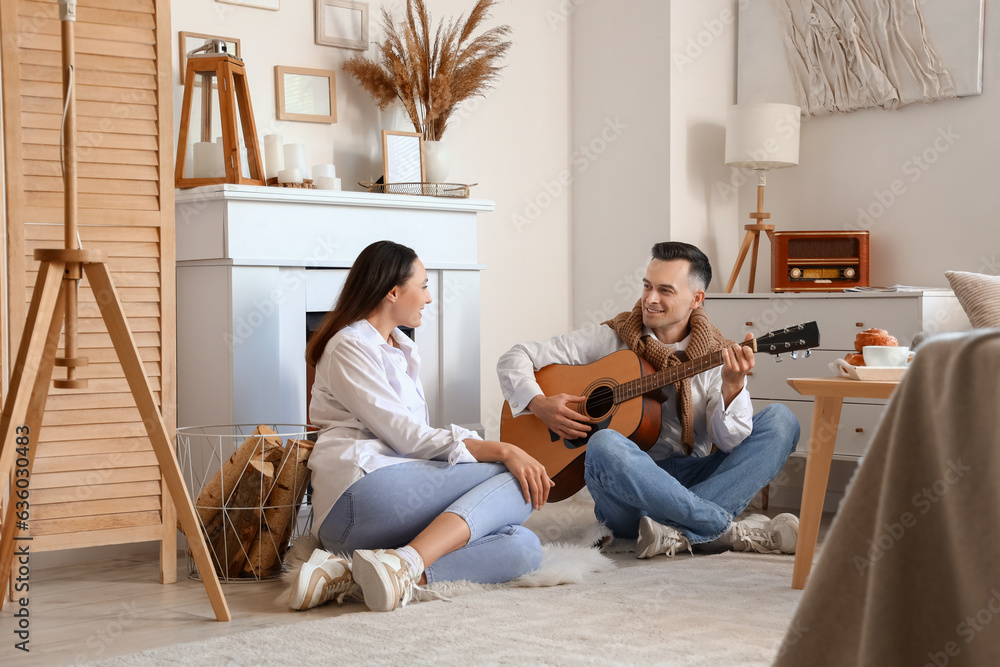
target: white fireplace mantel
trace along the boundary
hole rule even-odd
[[[484,268],[477,260],[476,214],[494,210],[493,201],[227,185],[215,185],[176,192],[178,316],[178,425],[306,422],[306,312],[325,312],[331,307],[356,256],[371,242],[387,238],[414,248],[427,268],[434,303],[424,310],[423,325],[415,333],[422,359],[421,377],[434,424],[457,423],[480,431],[480,271]]]

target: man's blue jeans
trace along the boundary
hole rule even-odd
[[[612,430],[602,430],[590,438],[585,455],[585,478],[588,489],[596,503],[595,514],[617,537],[636,538],[641,517],[648,516],[659,523],[677,527],[694,544],[710,542],[723,534],[735,516],[739,515],[759,491],[777,475],[796,446],[800,432],[800,424],[788,408],[780,404],[771,404],[753,416],[752,433],[730,453],[718,451],[705,457],[678,457],[655,462],[627,438]]]
[[[536,535],[521,525],[532,513],[532,505],[525,502],[520,484],[502,463],[462,463],[454,465],[438,461],[416,460],[376,469],[355,482],[337,501],[320,528],[319,536],[325,550],[349,555],[357,549],[397,548],[406,545],[441,513],[450,512],[462,517],[469,525],[471,536],[466,546],[441,557],[425,571],[428,582],[466,580],[478,583],[502,583],[537,569],[542,559],[541,545]]]

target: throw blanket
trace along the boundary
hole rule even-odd
[[[652,336],[643,336],[642,305],[639,299],[631,311],[625,311],[604,323],[617,333],[631,350],[652,364],[658,371],[681,363],[687,359],[697,358],[736,343],[725,338],[717,328],[711,324],[704,308],[700,307],[692,313],[690,319],[691,339],[684,353],[679,356],[667,346]],[[694,440],[692,394],[689,377],[676,384],[676,410],[682,426],[682,447],[688,457],[693,451]]]
[[[776,667],[841,666],[1000,665],[1000,476],[1000,420],[996,395],[1000,381],[1000,329],[941,335],[925,342],[891,400],[828,535],[775,663]]]

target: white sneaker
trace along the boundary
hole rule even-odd
[[[307,561],[301,566],[298,577],[290,598],[290,608],[297,610],[306,610],[327,602],[335,597],[340,603],[346,595],[355,591],[358,586],[354,581],[350,562],[321,549],[316,549]]]
[[[358,550],[354,552],[352,560],[355,580],[361,588],[367,606],[373,611],[390,611],[406,605],[413,597],[416,584],[408,563],[392,549],[386,550]]]
[[[718,542],[736,551],[776,554],[794,554],[796,545],[798,528],[798,520],[793,514],[780,514],[772,519],[760,514],[751,515],[731,525],[724,535],[719,538]]]
[[[643,559],[662,554],[673,557],[678,550],[691,550],[689,541],[677,528],[658,523],[647,516],[640,519],[636,550],[637,558]]]

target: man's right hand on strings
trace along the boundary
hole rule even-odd
[[[569,404],[579,404],[586,401],[586,397],[562,393],[547,397],[543,395],[535,396],[528,405],[528,410],[541,419],[546,426],[562,438],[567,439],[584,438],[591,430],[587,418]]]

